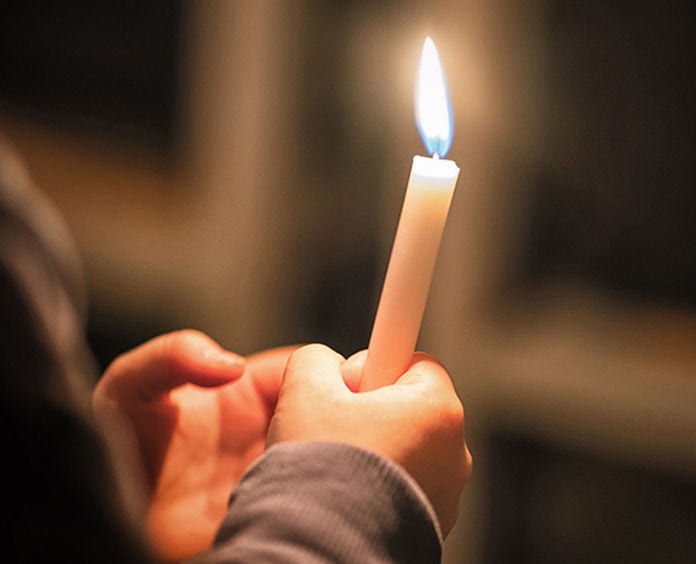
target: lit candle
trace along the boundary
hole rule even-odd
[[[427,37],[424,43],[416,86],[415,107],[417,125],[431,158],[415,156],[413,162],[385,280],[369,344],[367,360],[362,376],[361,391],[367,391],[394,383],[406,370],[414,352],[443,231],[460,169],[454,161],[442,159],[451,146],[453,123],[446,84],[436,48],[431,38]]]

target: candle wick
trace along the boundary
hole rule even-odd
[[[439,160],[440,158],[440,157],[437,151],[435,151],[432,157],[435,160]]]

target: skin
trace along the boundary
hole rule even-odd
[[[263,453],[265,446],[284,441],[327,441],[348,443],[370,450],[401,464],[419,484],[435,508],[443,534],[447,535],[457,518],[460,492],[471,471],[471,457],[463,439],[464,411],[445,369],[428,355],[416,354],[407,372],[392,386],[357,394],[366,351],[345,359],[324,345],[272,349],[245,358],[225,350],[204,334],[194,331],[182,331],[160,336],[119,357],[106,371],[92,397],[96,416],[106,422],[117,418],[127,423],[138,446],[147,483],[146,533],[157,555],[165,561],[178,561],[208,549],[226,512],[229,495],[249,465]]]
[[[94,392],[93,403],[97,418],[113,421],[115,413],[127,422],[138,445],[146,478],[147,507],[146,524],[147,535],[158,556],[166,561],[179,561],[209,548],[225,513],[230,493],[248,466],[263,452],[268,426],[276,403],[284,369],[293,347],[274,349],[244,358],[224,350],[208,337],[195,331],[181,331],[158,337],[117,358],[106,371]]]
[[[460,493],[472,470],[472,459],[464,440],[464,411],[446,371],[437,361],[422,353],[415,354],[409,367],[394,385],[363,393],[354,393],[359,386],[359,377],[365,358],[365,352],[348,360],[324,345],[308,345],[294,352],[288,362],[278,404],[269,429],[268,444],[286,441],[328,441],[349,443],[377,453],[398,463],[417,481],[431,502],[438,517],[443,534],[447,535],[457,520]]]

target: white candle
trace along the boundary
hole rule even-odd
[[[433,158],[414,156],[410,175],[384,284],[372,332],[360,389],[366,391],[394,383],[406,369],[414,353],[442,235],[460,168],[452,161],[441,159],[449,150],[453,132],[450,106],[444,77],[434,43],[428,36],[424,43],[416,91],[416,120],[426,146]]]

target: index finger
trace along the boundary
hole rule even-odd
[[[227,351],[205,334],[191,330],[182,330],[157,337],[120,356],[109,366],[95,391],[95,395],[116,396],[120,399],[130,399],[138,401],[145,401],[157,399],[177,387],[189,383],[204,387],[216,387],[228,383],[241,377],[245,369],[245,359],[237,354]]]

